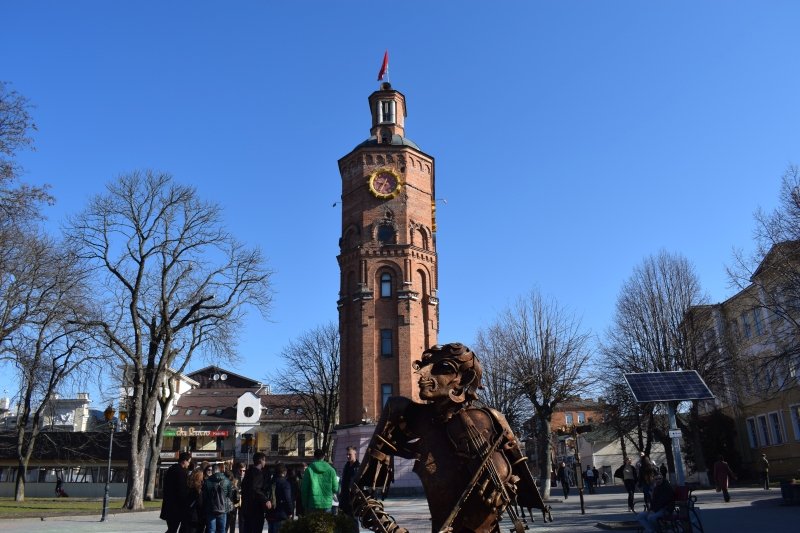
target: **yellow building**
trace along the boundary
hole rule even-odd
[[[738,445],[742,458],[742,468],[753,474],[760,472],[762,452],[768,458],[771,477],[796,476],[800,470],[800,360],[797,346],[800,341],[797,326],[800,315],[792,311],[798,304],[785,275],[787,265],[791,263],[793,271],[800,263],[795,258],[799,243],[784,243],[773,248],[755,271],[748,286],[722,303],[692,307],[687,318],[700,332],[696,337],[700,353],[719,349],[727,361],[723,386],[712,387],[718,408],[736,421]]]

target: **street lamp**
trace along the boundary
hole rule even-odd
[[[112,406],[109,405],[103,413],[109,429],[109,447],[108,452],[107,475],[106,479],[102,513],[100,521],[102,522],[106,520],[108,507],[109,488],[111,477],[111,463],[112,455],[114,430],[116,429],[116,423],[114,420],[115,411]],[[120,421],[124,423],[124,422],[127,417],[127,411],[121,410],[119,414]]]

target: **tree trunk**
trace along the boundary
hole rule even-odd
[[[159,435],[155,435],[151,440],[150,447],[150,455],[148,463],[148,467],[146,472],[144,501],[151,501],[154,499],[155,485],[158,473],[158,466],[161,449],[161,440]]]
[[[15,502],[25,502],[25,485],[28,460],[25,458],[21,458],[18,462],[16,483],[15,486]]]
[[[539,474],[540,484],[540,491],[544,500],[550,497],[551,482],[552,460],[551,454],[552,452],[550,417],[541,417],[539,420],[539,430],[537,433],[537,460],[540,470]]]

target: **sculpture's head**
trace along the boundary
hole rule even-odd
[[[421,399],[434,401],[447,398],[456,403],[471,402],[477,398],[477,389],[481,387],[482,368],[477,358],[469,348],[459,343],[433,346],[424,352],[421,359],[413,362],[413,368],[420,377],[418,381]]]

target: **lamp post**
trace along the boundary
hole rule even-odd
[[[107,516],[109,492],[111,477],[111,463],[112,455],[114,430],[116,429],[116,423],[114,419],[115,410],[109,405],[103,413],[109,429],[109,446],[108,451],[107,474],[104,493],[102,514],[100,521],[102,522],[106,520]],[[124,423],[128,413],[122,409],[119,414],[120,421]]]

